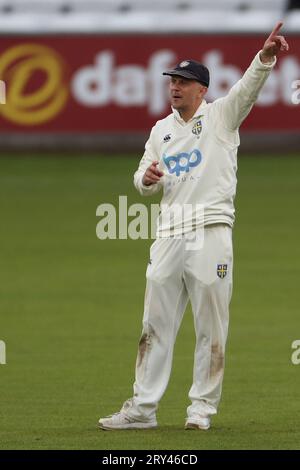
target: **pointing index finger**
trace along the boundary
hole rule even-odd
[[[274,28],[270,35],[270,38],[274,36],[276,36],[283,24],[283,22],[278,22]]]

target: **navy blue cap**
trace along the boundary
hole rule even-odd
[[[176,65],[174,69],[163,72],[163,75],[167,75],[172,76],[177,75],[189,79],[194,79],[202,84],[207,87],[209,86],[209,71],[206,66],[196,61],[192,60],[185,60]]]

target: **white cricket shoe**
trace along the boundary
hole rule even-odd
[[[146,422],[138,421],[132,418],[131,418],[121,411],[112,415],[99,419],[99,427],[104,430],[113,430],[136,429],[143,429],[156,428],[157,424],[156,420]]]
[[[190,417],[186,419],[185,428],[187,430],[193,429],[204,430],[208,430],[210,427],[210,418],[206,416],[195,415],[194,417]]]

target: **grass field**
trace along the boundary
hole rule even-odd
[[[132,174],[140,157],[116,157],[24,156],[3,156],[0,160],[0,182],[1,220],[0,243],[1,256],[0,285],[0,340],[6,341],[7,365],[0,365],[1,405],[0,449],[291,449],[300,448],[299,407],[300,367],[291,363],[291,341],[300,338],[299,304],[300,246],[300,156],[292,155],[265,158],[261,155],[241,158],[239,162],[237,216],[234,237],[235,256],[234,287],[222,403],[209,433],[183,431],[188,391],[191,384],[194,335],[190,308],[186,313],[176,345],[173,371],[168,389],[160,404],[158,418],[160,426],[157,430],[143,431],[104,432],[96,428],[98,418],[117,411],[124,400],[131,396],[135,359],[141,328],[144,288],[144,275],[151,241],[114,240],[102,241],[96,238],[96,207],[103,202],[117,203],[119,194],[128,195],[129,203],[145,201],[135,191],[132,185]]]

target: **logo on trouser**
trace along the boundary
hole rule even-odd
[[[182,152],[174,156],[163,156],[163,160],[170,174],[175,173],[179,177],[181,172],[189,172],[190,168],[195,167],[199,165],[202,159],[201,152],[197,149],[195,149],[190,152]]]
[[[218,278],[219,276],[222,280],[227,274],[228,270],[228,265],[226,264],[218,264],[217,267],[217,272]]]

